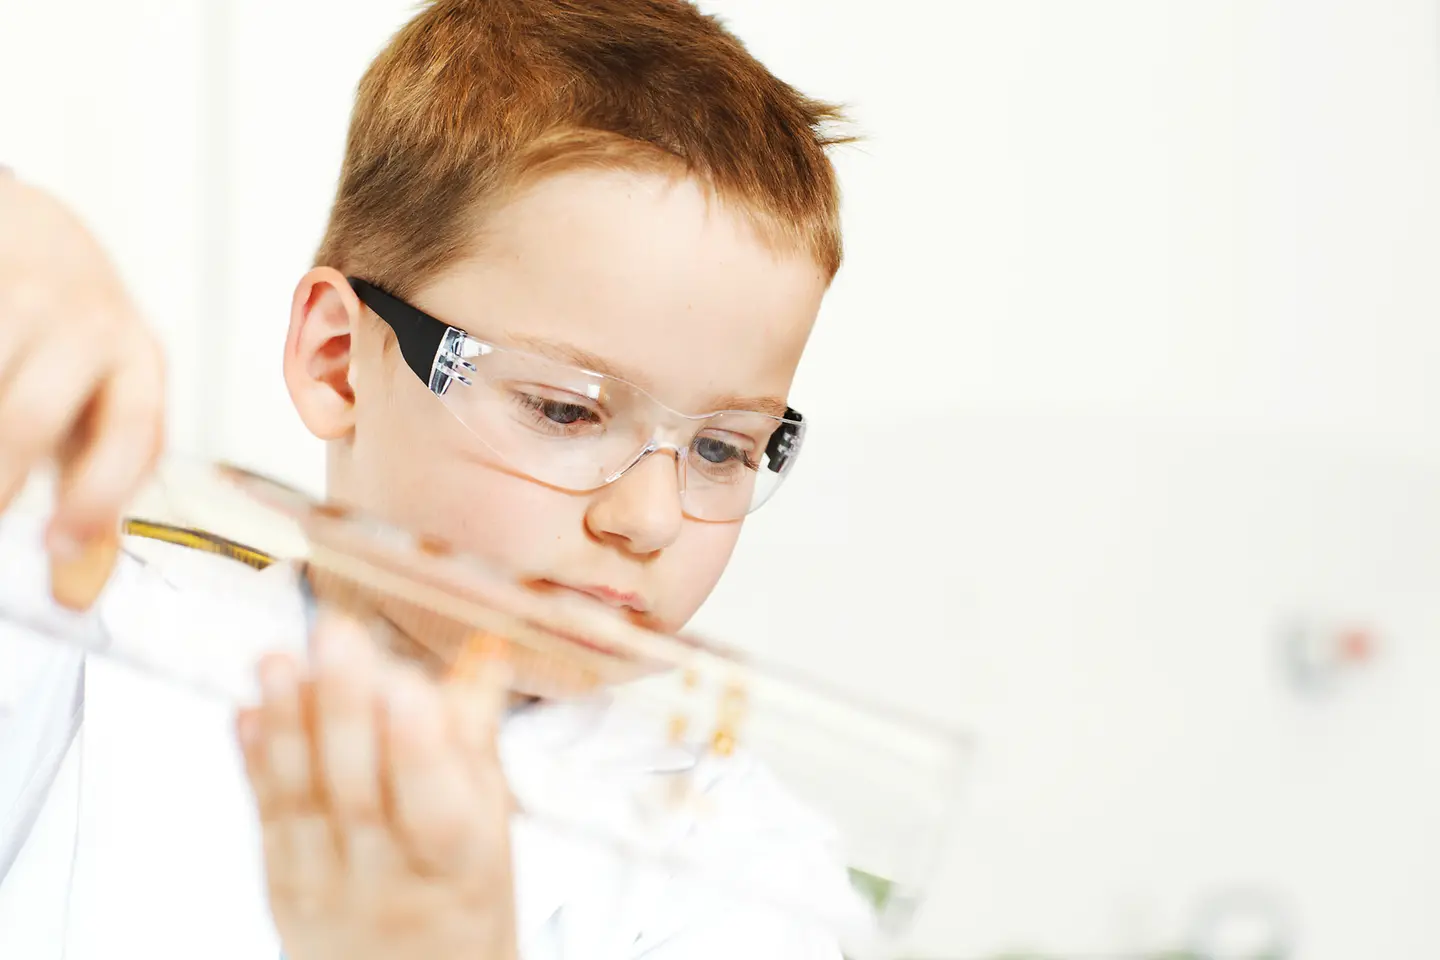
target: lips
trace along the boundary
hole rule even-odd
[[[541,592],[579,595],[610,608],[634,625],[653,630],[657,628],[656,622],[649,612],[649,606],[643,595],[633,592],[623,591],[604,585],[576,586],[548,579],[528,581],[527,586]]]
[[[527,581],[526,586],[543,593],[577,594],[599,602],[618,611],[630,613],[647,613],[648,607],[643,597],[637,593],[621,591],[615,588],[603,585],[585,586],[577,586],[546,578]]]
[[[647,606],[642,596],[632,592],[623,592],[608,586],[599,586],[575,587],[562,587],[591,597],[615,608],[642,614],[646,612]]]

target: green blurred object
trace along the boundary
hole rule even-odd
[[[852,885],[857,891],[862,892],[878,914],[883,912],[889,901],[894,888],[894,882],[855,868],[850,868],[849,873]]]

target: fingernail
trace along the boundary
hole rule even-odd
[[[351,659],[350,638],[333,623],[317,630],[314,639],[318,664],[324,671],[342,667]]]
[[[119,548],[118,535],[101,536],[82,544],[63,535],[58,535],[52,539],[60,547],[50,561],[50,583],[52,596],[61,605],[77,610],[87,609],[98,597],[109,580],[118,556]],[[64,556],[65,550],[78,551]]]
[[[84,552],[85,547],[82,541],[69,532],[52,529],[47,535],[47,549],[53,558],[62,562],[69,562],[78,559]]]
[[[488,661],[505,661],[508,657],[508,645],[504,639],[496,635],[486,633],[479,636],[475,644],[476,649],[481,659]]]
[[[286,659],[267,660],[261,667],[260,674],[261,687],[265,700],[271,702],[286,699],[294,696],[298,686],[294,666]]]
[[[251,709],[240,713],[238,719],[238,733],[242,744],[248,747],[253,745],[259,740],[259,715]]]
[[[484,669],[508,660],[505,640],[491,634],[478,632],[471,635],[462,647],[448,674],[448,678],[454,680],[472,680]]]

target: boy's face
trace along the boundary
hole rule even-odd
[[[578,171],[544,179],[487,219],[475,256],[454,266],[407,299],[421,310],[496,346],[592,358],[677,412],[695,415],[727,408],[739,397],[784,402],[828,282],[824,272],[805,253],[776,253],[756,235],[743,216],[721,205],[692,180],[613,171]],[[286,359],[287,382],[306,425],[332,445],[329,493],[411,529],[440,536],[492,562],[522,582],[590,593],[663,629],[679,629],[714,588],[734,548],[742,521],[700,521],[683,513],[675,455],[661,449],[608,486],[583,494],[550,487],[504,467],[405,365],[384,327],[364,309],[336,272],[318,268],[303,279],[296,295]]]

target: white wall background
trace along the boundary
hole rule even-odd
[[[982,750],[935,899],[922,919],[916,945],[935,957],[969,957],[1020,946],[1088,955],[1176,942],[1206,899],[1236,887],[1268,890],[1290,910],[1305,960],[1440,956],[1440,749],[1440,642],[1440,293],[1433,278],[1440,247],[1440,29],[1431,0],[919,0],[881,5],[831,0],[710,0],[773,69],[809,91],[850,102],[870,141],[841,157],[850,250],[796,389],[818,426],[793,486],[757,518],[702,626],[786,660],[821,658],[837,681],[975,730]],[[98,227],[170,347],[175,444],[319,485],[321,457],[292,414],[278,372],[290,292],[318,240],[340,159],[351,91],[365,64],[412,8],[401,0],[0,2],[0,156],[63,193]],[[1378,662],[1325,699],[1297,697],[1278,668],[1277,626],[1299,614],[1359,618],[1382,635]]]

